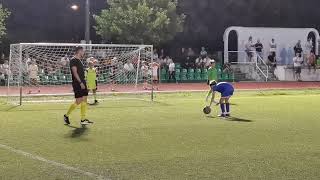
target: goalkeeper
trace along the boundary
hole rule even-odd
[[[86,71],[86,81],[87,87],[89,92],[92,91],[94,99],[94,103],[92,104],[98,104],[97,95],[96,96],[97,88],[97,70],[94,66],[96,59],[92,57],[88,59],[88,69]]]
[[[218,72],[216,68],[215,60],[210,60],[210,67],[208,69],[208,73],[207,86],[208,84],[209,86],[211,81],[215,81],[217,82],[219,81],[218,76]]]

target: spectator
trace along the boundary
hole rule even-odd
[[[294,68],[295,74],[295,78],[297,81],[301,81],[301,67],[303,63],[303,59],[301,54],[297,53],[295,57],[293,58]]]
[[[245,51],[247,54],[249,61],[250,63],[252,60],[253,54],[254,48],[253,50],[254,46],[253,41],[252,42],[252,37],[250,36],[247,43],[245,45]]]
[[[166,56],[166,58],[164,60],[165,65],[168,66],[169,66],[170,63],[174,61],[168,56]]]
[[[175,77],[175,64],[172,60],[169,64],[169,80],[176,80]]]
[[[161,49],[159,56],[160,59],[161,57],[161,59],[165,58],[165,54],[164,49]]]
[[[148,74],[149,68],[146,62],[144,61],[142,61],[141,72],[143,80],[143,89],[146,90],[148,89],[148,81],[147,83],[148,78]]]
[[[200,55],[202,58],[206,58],[208,53],[207,52],[205,49],[205,47],[202,47],[201,50]]]
[[[258,57],[259,55],[262,60],[263,58],[263,45],[258,38],[256,45],[255,43],[255,48],[258,55]]]
[[[276,61],[276,57],[277,45],[275,42],[275,39],[272,39],[270,43],[270,52],[271,56],[273,56],[274,61]]]
[[[195,54],[195,53],[192,48],[188,48],[187,56],[191,57],[196,55]]]
[[[310,55],[308,57],[307,63],[309,71],[310,72],[311,72],[311,68],[315,69],[314,70],[315,73],[316,71],[316,57],[313,51],[311,49]]]
[[[31,86],[35,86],[38,88],[38,92],[39,94],[40,90],[38,82],[38,75],[39,69],[37,63],[36,65],[36,61],[31,61],[31,63],[28,67],[28,71],[30,84]],[[32,92],[32,90],[29,90],[29,94],[33,93]]]
[[[69,70],[68,66],[69,62],[69,59],[67,55],[66,55],[60,59],[61,71],[62,73],[67,74],[68,70]]]
[[[203,60],[201,56],[199,56],[195,61],[195,65],[197,68],[201,68],[202,66]]]
[[[294,49],[295,55],[300,54],[301,55],[303,51],[301,44],[301,40],[300,39],[294,47]]]
[[[160,65],[159,64],[154,62],[154,63],[151,64],[152,70],[152,79],[154,87],[153,88],[157,90],[158,90],[159,76],[159,69]]]
[[[157,54],[157,49],[154,49],[154,52],[153,57],[154,61],[158,61],[159,57],[158,52]]]
[[[124,69],[126,73],[134,73],[135,69],[133,65],[129,59],[124,65]]]
[[[9,61],[5,60],[3,65],[2,66],[2,70],[5,81],[5,84],[7,84],[9,75],[10,73]]]
[[[308,57],[310,55],[312,50],[313,50],[313,42],[311,38],[309,38],[305,46],[305,49]]]
[[[209,68],[211,65],[211,63],[212,59],[208,56],[206,56],[203,60],[203,64],[205,68]]]
[[[125,75],[127,79],[128,80],[130,81],[133,77],[135,73],[135,69],[133,64],[132,64],[131,60],[128,60],[124,65],[124,69]],[[115,89],[113,88],[112,88],[113,90]]]
[[[276,59],[273,52],[270,52],[269,56],[268,57],[268,62],[267,63],[269,67],[271,67],[275,68],[276,66]]]

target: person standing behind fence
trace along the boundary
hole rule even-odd
[[[254,45],[252,41],[252,37],[250,36],[247,43],[245,45],[245,51],[247,54],[249,62],[251,62],[253,57],[253,53],[254,49],[253,49],[255,45]]]
[[[175,76],[175,64],[172,60],[169,64],[169,81],[172,80],[176,81]]]
[[[256,45],[255,43],[255,48],[258,55],[259,56],[260,56],[260,57],[263,61],[264,56],[263,58],[263,45],[258,38]],[[257,56],[258,60],[259,60],[259,57],[258,58]]]
[[[270,53],[273,57],[274,61],[276,61],[276,57],[277,45],[275,41],[275,39],[272,39],[270,43]]]
[[[301,68],[303,63],[303,59],[301,54],[297,53],[295,57],[293,59],[295,78],[297,81],[301,81]]]

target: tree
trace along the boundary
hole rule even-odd
[[[178,32],[182,32],[185,15],[181,14],[182,15],[177,14],[176,9],[178,3],[177,0],[108,0],[109,8],[101,11],[101,14],[95,17],[97,23],[96,30],[97,34],[101,36],[103,39],[110,40],[115,40],[120,43],[141,43],[158,45],[173,39]]]
[[[3,8],[2,4],[0,4],[0,40],[6,33],[6,29],[5,22],[8,17],[10,14],[10,13],[7,9]]]

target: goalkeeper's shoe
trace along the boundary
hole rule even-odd
[[[65,125],[69,125],[70,124],[69,117],[66,115],[64,115],[64,121]]]

